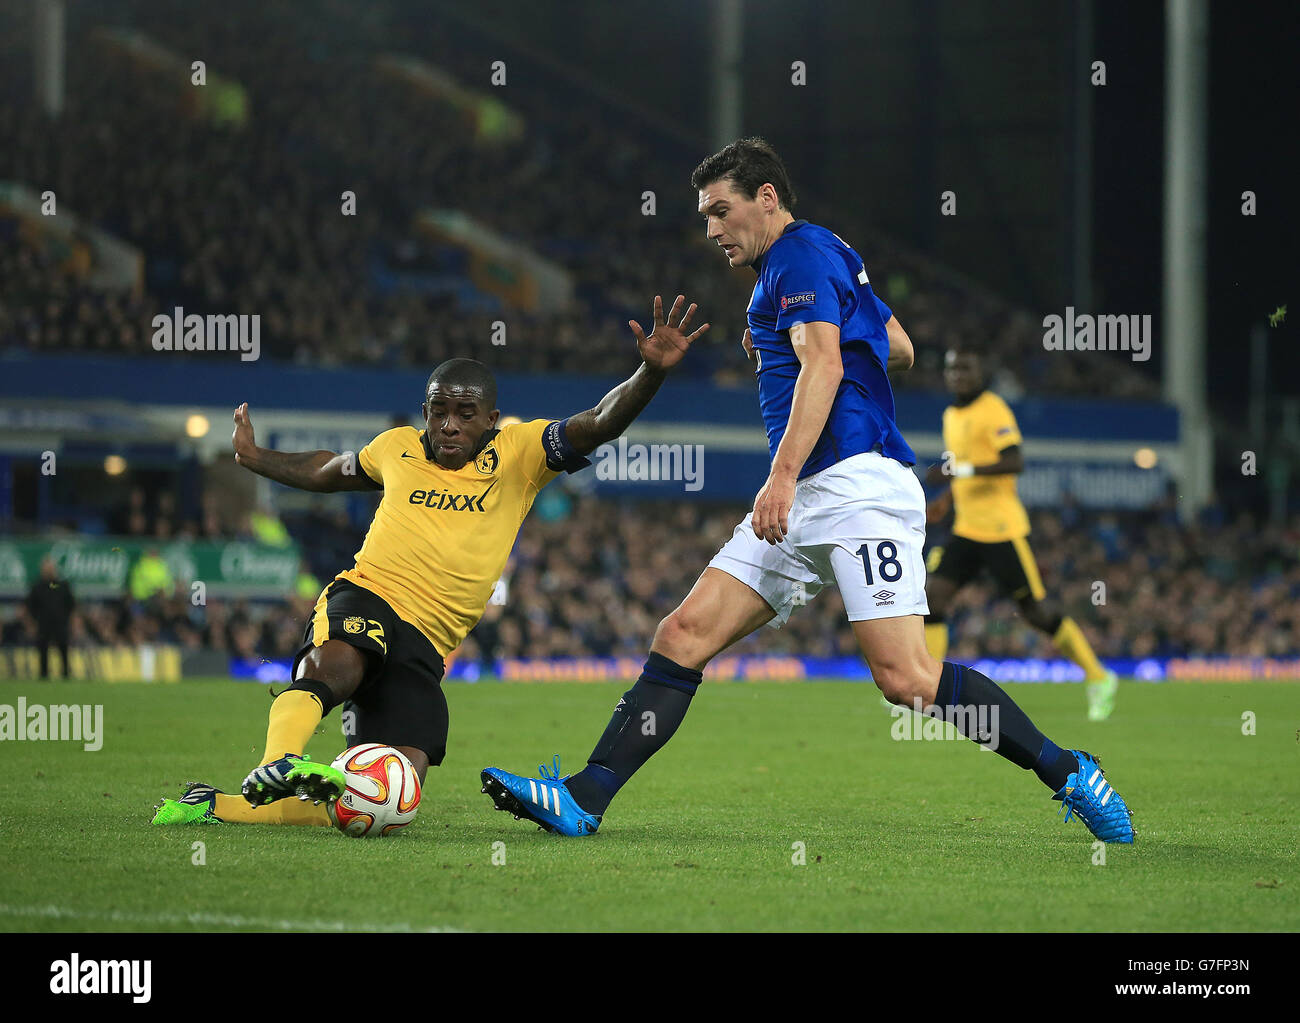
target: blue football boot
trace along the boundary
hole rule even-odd
[[[1064,786],[1051,798],[1062,801],[1065,812],[1064,820],[1068,822],[1072,815],[1077,816],[1097,839],[1109,843],[1133,844],[1136,838],[1131,812],[1123,799],[1105,778],[1098,759],[1083,751],[1069,750],[1078,763],[1078,770],[1070,774]]]
[[[570,776],[560,777],[560,758],[555,756],[550,774],[544,765],[539,765],[540,778],[530,778],[514,775],[496,768],[488,768],[481,772],[482,792],[491,796],[498,810],[507,811],[517,819],[527,818],[548,832],[568,836],[594,835],[601,822],[601,817],[589,814],[578,805],[563,782]]]

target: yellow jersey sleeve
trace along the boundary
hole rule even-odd
[[[999,396],[990,394],[993,401],[988,402],[985,426],[990,444],[997,453],[1009,447],[1023,443],[1014,414],[1007,403]]]
[[[535,491],[539,491],[563,470],[549,467],[543,435],[552,424],[552,420],[538,419],[513,425],[502,431],[501,438],[508,445],[512,459]]]
[[[418,433],[411,427],[398,427],[380,434],[362,448],[358,454],[358,464],[363,472],[378,485],[383,486],[384,481],[383,474],[384,464],[390,456],[394,443],[401,439],[397,436],[407,430]]]
[[[590,464],[589,460],[572,450],[564,436],[562,421],[538,419],[523,423],[514,424],[501,431],[500,438],[503,445],[508,445],[514,464],[518,465],[533,489],[537,492],[563,472],[575,472]]]

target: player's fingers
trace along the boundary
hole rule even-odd
[[[777,541],[777,526],[775,517],[770,509],[765,509],[763,521],[763,538],[770,544],[775,545]]]
[[[691,303],[683,316],[676,326],[684,333],[688,328],[689,323],[697,309],[697,303]],[[677,304],[674,304],[674,312],[677,308]],[[679,296],[678,303],[682,300]]]
[[[656,327],[664,322],[663,311],[662,297],[656,294],[653,308],[654,322]]]
[[[692,342],[699,336],[708,331],[710,324],[706,323],[698,328],[690,335],[686,338],[688,344]]]
[[[674,324],[674,320],[677,318],[679,310],[684,300],[684,296],[678,294],[670,310],[667,320],[668,325],[673,326],[675,325],[680,326],[680,324]]]
[[[628,324],[634,335],[638,343],[642,343],[646,340],[642,329],[638,322],[634,320],[629,320]]]

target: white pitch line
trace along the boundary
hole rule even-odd
[[[16,906],[0,904],[0,916],[34,917],[68,919],[97,919],[122,923],[241,927],[259,930],[300,932],[329,931],[344,933],[359,932],[462,933],[460,929],[449,927],[416,928],[406,924],[387,924],[348,922],[329,920],[281,920],[197,912],[185,914],[145,913],[132,913],[113,910],[102,911],[70,909],[58,906]]]

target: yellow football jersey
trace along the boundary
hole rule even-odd
[[[1028,516],[1018,496],[1016,474],[980,475],[952,479],[951,484],[955,515],[953,534],[980,542],[1000,542],[1026,537],[1030,531]],[[943,438],[945,449],[951,452],[955,461],[981,466],[997,462],[1003,449],[1021,443],[1022,439],[1013,412],[1001,397],[987,390],[965,407],[949,406],[943,414]]]
[[[477,623],[504,568],[521,525],[539,491],[562,471],[549,468],[542,437],[551,420],[536,420],[504,426],[472,461],[456,472],[439,466],[426,452],[423,431],[403,426],[382,433],[358,452],[361,469],[385,491],[353,567],[337,575],[378,594],[404,619],[422,632],[444,658],[451,653]]]

